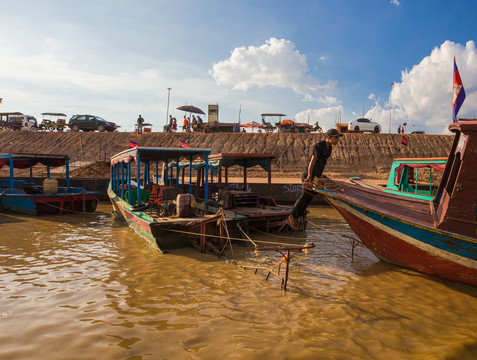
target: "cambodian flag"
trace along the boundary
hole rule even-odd
[[[139,145],[138,143],[133,141],[129,141],[129,148],[133,148],[139,146]]]
[[[454,66],[453,89],[453,119],[455,123],[458,112],[464,101],[466,96],[465,92],[460,76],[456,63],[455,58],[454,56]]]
[[[182,148],[189,148],[189,145],[184,141],[180,139],[179,142],[179,147]]]

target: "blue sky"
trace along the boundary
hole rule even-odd
[[[43,111],[64,112],[69,115],[86,113],[98,115],[121,125],[121,131],[132,130],[139,113],[159,131],[165,123],[167,107],[167,88],[171,87],[169,112],[180,121],[184,114],[175,108],[188,103],[207,110],[208,104],[219,104],[219,121],[236,122],[240,112],[241,122],[258,121],[262,112],[278,112],[298,121],[318,122],[326,129],[334,126],[339,114],[344,123],[364,114],[381,124],[387,133],[389,127],[391,82],[395,82],[391,95],[392,132],[400,123],[408,122],[408,130],[425,130],[429,133],[444,133],[451,118],[453,58],[455,54],[467,96],[459,116],[474,117],[477,112],[477,52],[475,48],[477,2],[469,1],[406,0],[264,1],[132,1],[126,0],[104,1],[35,0],[10,1],[0,0],[2,12],[0,72],[0,95],[3,99],[2,111],[19,111],[39,117]]]

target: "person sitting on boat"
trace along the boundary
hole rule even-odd
[[[304,171],[302,175],[303,186],[301,195],[295,203],[292,212],[288,218],[287,222],[293,230],[298,230],[301,228],[299,219],[304,215],[307,208],[314,196],[312,194],[308,189],[311,187],[313,179],[322,177],[322,174],[326,165],[327,161],[331,154],[333,145],[337,145],[342,134],[341,134],[335,129],[329,129],[326,134],[326,140],[323,140],[317,143],[313,146],[313,153],[310,161],[307,167]]]

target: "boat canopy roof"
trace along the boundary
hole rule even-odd
[[[113,165],[119,162],[123,162],[127,163],[133,160],[137,159],[137,154],[139,154],[141,161],[148,161],[155,160],[162,161],[171,159],[175,160],[178,158],[188,157],[192,156],[194,158],[205,158],[205,156],[210,154],[211,149],[195,148],[176,148],[154,147],[142,147],[138,146],[121,152],[111,157],[111,162]]]
[[[219,161],[221,166],[226,167],[226,168],[238,165],[239,166],[248,168],[253,167],[258,165],[262,167],[265,171],[268,171],[268,161],[273,159],[277,156],[273,154],[259,154],[237,153],[221,153],[219,154],[215,154],[210,156],[211,163],[215,161]]]
[[[46,166],[55,167],[64,166],[69,158],[67,155],[40,154],[13,153],[5,153],[0,155],[0,169],[5,165],[10,166],[10,161],[13,160],[14,168],[25,169],[40,163]]]
[[[236,153],[222,153],[209,156],[209,168],[216,176],[218,173],[219,166],[227,167],[238,166],[249,168],[259,165],[266,171],[268,171],[268,161],[273,159],[277,156],[273,154],[258,154]],[[192,167],[196,170],[205,166],[205,161],[201,160],[192,161]],[[189,167],[191,165],[189,160],[179,161],[179,168]],[[173,161],[167,165],[167,169],[177,166],[177,162]]]
[[[393,162],[398,162],[417,163],[446,163],[448,158],[446,157],[440,157],[438,158],[397,158],[393,159]]]

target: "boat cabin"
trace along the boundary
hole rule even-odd
[[[137,147],[115,154],[111,159],[111,189],[118,196],[132,206],[140,206],[148,203],[157,207],[169,201],[176,200],[177,195],[186,193],[203,195],[201,201],[209,198],[208,179],[208,173],[210,149],[182,148]],[[202,160],[206,169],[202,192],[197,192],[197,183],[193,182],[192,174],[194,169],[193,163],[198,160]],[[189,164],[188,181],[185,185],[185,167],[182,173],[182,182],[179,181],[181,168],[176,166],[174,175],[171,166],[185,161]]]
[[[272,154],[225,153],[211,155],[209,159],[208,169],[205,169],[205,165],[204,161],[194,161],[192,166],[198,170],[198,174],[196,184],[197,194],[200,194],[200,190],[208,181],[204,182],[205,177],[210,180],[208,184],[209,203],[227,210],[232,211],[237,216],[247,218],[249,223],[265,230],[268,232],[274,227],[282,227],[286,218],[291,212],[291,208],[287,206],[277,205],[275,201],[272,197],[271,187],[272,167],[272,161],[276,156]],[[266,193],[261,193],[249,191],[248,186],[248,169],[258,166],[267,172]],[[243,168],[243,176],[242,181],[231,183],[229,176],[229,169],[233,167],[239,167]],[[189,167],[191,164],[187,161],[179,162],[179,167]],[[177,163],[170,163],[168,167],[175,167]],[[210,169],[210,177],[208,172]]]
[[[393,160],[391,169],[386,187],[385,192],[402,195],[415,198],[431,200],[435,195],[448,158],[398,158]]]

